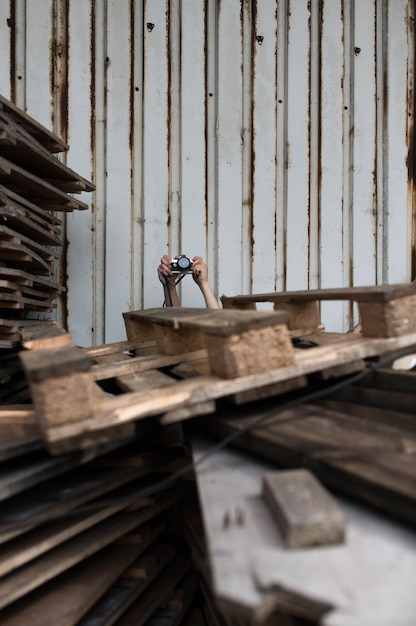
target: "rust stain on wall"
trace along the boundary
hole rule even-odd
[[[7,21],[7,24],[10,30],[10,51],[9,55],[10,57],[9,61],[10,69],[10,87],[11,101],[16,103],[16,82],[17,78],[16,73],[16,15],[15,2],[12,0],[10,2],[10,16]]]

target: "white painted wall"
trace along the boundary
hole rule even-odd
[[[125,339],[122,311],[162,305],[162,291],[155,272],[161,253],[201,254],[208,261],[212,284],[218,296],[252,292],[404,282],[411,279],[413,190],[406,162],[413,143],[413,0],[258,0],[256,4],[238,0],[14,0],[0,3],[0,93],[69,141],[68,165],[96,183],[96,193],[83,195],[91,210],[71,214],[67,220],[67,324],[76,344],[88,345]],[[321,311],[328,330],[347,330],[353,322],[348,305],[326,302]],[[203,300],[191,278],[183,280],[182,300],[185,305],[203,306]]]

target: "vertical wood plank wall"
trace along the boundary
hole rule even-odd
[[[162,253],[200,254],[208,261],[211,281],[218,296],[252,292],[404,282],[415,278],[415,245],[413,200],[414,34],[414,0],[226,0],[10,0],[0,3],[0,92],[69,142],[68,165],[97,184],[96,192],[82,197],[91,210],[66,217],[67,253],[58,269],[67,286],[67,298],[58,311],[60,322],[68,327],[76,343],[84,346],[125,339],[122,311],[163,305],[162,291],[155,272]],[[328,330],[348,330],[358,319],[345,303],[326,303],[321,312]],[[184,305],[203,306],[202,297],[189,276],[180,283]]]

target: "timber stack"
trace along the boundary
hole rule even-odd
[[[312,626],[408,626],[415,623],[416,528],[416,372],[395,370],[400,355],[416,351],[416,284],[405,284],[222,297],[223,309],[161,308],[124,312],[126,336],[116,343],[84,348],[74,345],[69,333],[47,318],[64,288],[52,279],[61,244],[60,222],[54,212],[87,208],[67,193],[92,190],[92,185],[64,166],[53,155],[68,147],[8,102],[0,98],[0,296],[1,300],[0,475],[0,623],[4,626],[111,626]],[[359,308],[361,333],[326,333],[320,319],[321,302],[342,299]],[[273,310],[257,310],[257,304],[269,302]]]
[[[56,307],[58,299],[65,290],[64,285],[54,279],[59,272],[59,261],[62,244],[62,221],[55,213],[88,209],[87,205],[71,195],[82,191],[91,192],[95,186],[62,163],[57,157],[58,153],[65,154],[68,149],[68,145],[12,103],[0,95],[0,361],[0,401],[4,403],[20,402],[29,397],[26,384],[16,355],[20,348],[20,336],[22,328],[51,323],[47,320]]]

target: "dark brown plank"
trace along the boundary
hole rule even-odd
[[[0,110],[4,112],[11,119],[18,123],[30,133],[39,143],[47,148],[51,153],[68,151],[69,145],[51,131],[41,124],[26,112],[4,97],[0,95]]]
[[[84,465],[81,469],[77,468],[66,472],[59,476],[36,485],[2,502],[0,522],[0,544],[5,542],[28,531],[32,528],[45,521],[50,521],[80,506],[136,480],[156,469],[156,465],[144,458],[141,465],[122,466],[102,465],[96,467],[90,463]],[[23,434],[15,433],[15,442],[17,448],[15,456],[21,456],[29,451],[41,448],[39,439],[29,439]],[[4,444],[7,453],[8,440]],[[140,459],[142,455],[138,454],[135,459]],[[128,460],[128,453],[124,452]]]
[[[27,237],[35,240],[42,244],[57,246],[61,246],[62,242],[57,233],[42,224],[37,220],[33,219],[33,215],[23,209],[11,207],[10,205],[0,206],[0,224],[5,225],[9,225],[12,229],[21,233]]]
[[[22,599],[14,606],[0,612],[0,620],[4,626],[23,626],[29,623],[33,626],[43,626],[48,623],[57,626],[75,626],[83,616],[119,577],[137,557],[144,548],[143,544],[128,544],[124,545],[112,545],[103,549],[95,555],[33,593]],[[152,531],[148,533],[152,538]]]
[[[88,209],[88,205],[83,202],[65,194],[66,193],[35,175],[30,173],[11,162],[0,156],[0,183],[6,186],[10,186],[31,201],[32,198],[41,199],[44,201],[53,203],[55,210],[71,211],[75,209],[82,210]]]
[[[80,534],[48,552],[30,564],[0,579],[0,608],[4,608],[49,581],[101,550],[138,526],[155,517],[161,510],[161,506],[133,513],[119,513]]]
[[[9,160],[30,172],[46,180],[50,180],[51,184],[67,192],[93,191],[94,185],[76,173],[52,155],[49,150],[37,142],[28,131],[0,110],[0,131],[2,135],[1,153]]]
[[[47,277],[31,274],[22,269],[6,267],[0,267],[0,278],[4,280],[10,280],[19,285],[20,289],[24,286],[30,287],[43,292],[53,295],[57,293],[61,293],[65,291],[64,287],[54,282]],[[38,325],[42,325],[42,320],[26,320],[22,321],[16,321],[15,324],[20,324],[21,326]]]
[[[18,209],[20,207],[30,214],[32,218],[40,224],[49,225],[49,227],[57,236],[61,232],[60,227],[62,224],[62,220],[55,215],[41,208],[35,203],[30,202],[29,200],[16,193],[11,189],[8,188],[3,185],[0,185],[0,203],[3,205]]]
[[[186,573],[189,567],[189,563],[183,556],[177,556],[165,569],[162,573],[131,606],[119,619],[117,626],[142,626],[162,602],[168,599],[177,584]]]
[[[129,607],[135,601],[139,598],[148,586],[159,575],[174,556],[174,552],[171,546],[152,546],[130,566],[108,591],[92,608],[76,626],[110,626],[116,623],[118,619]]]

